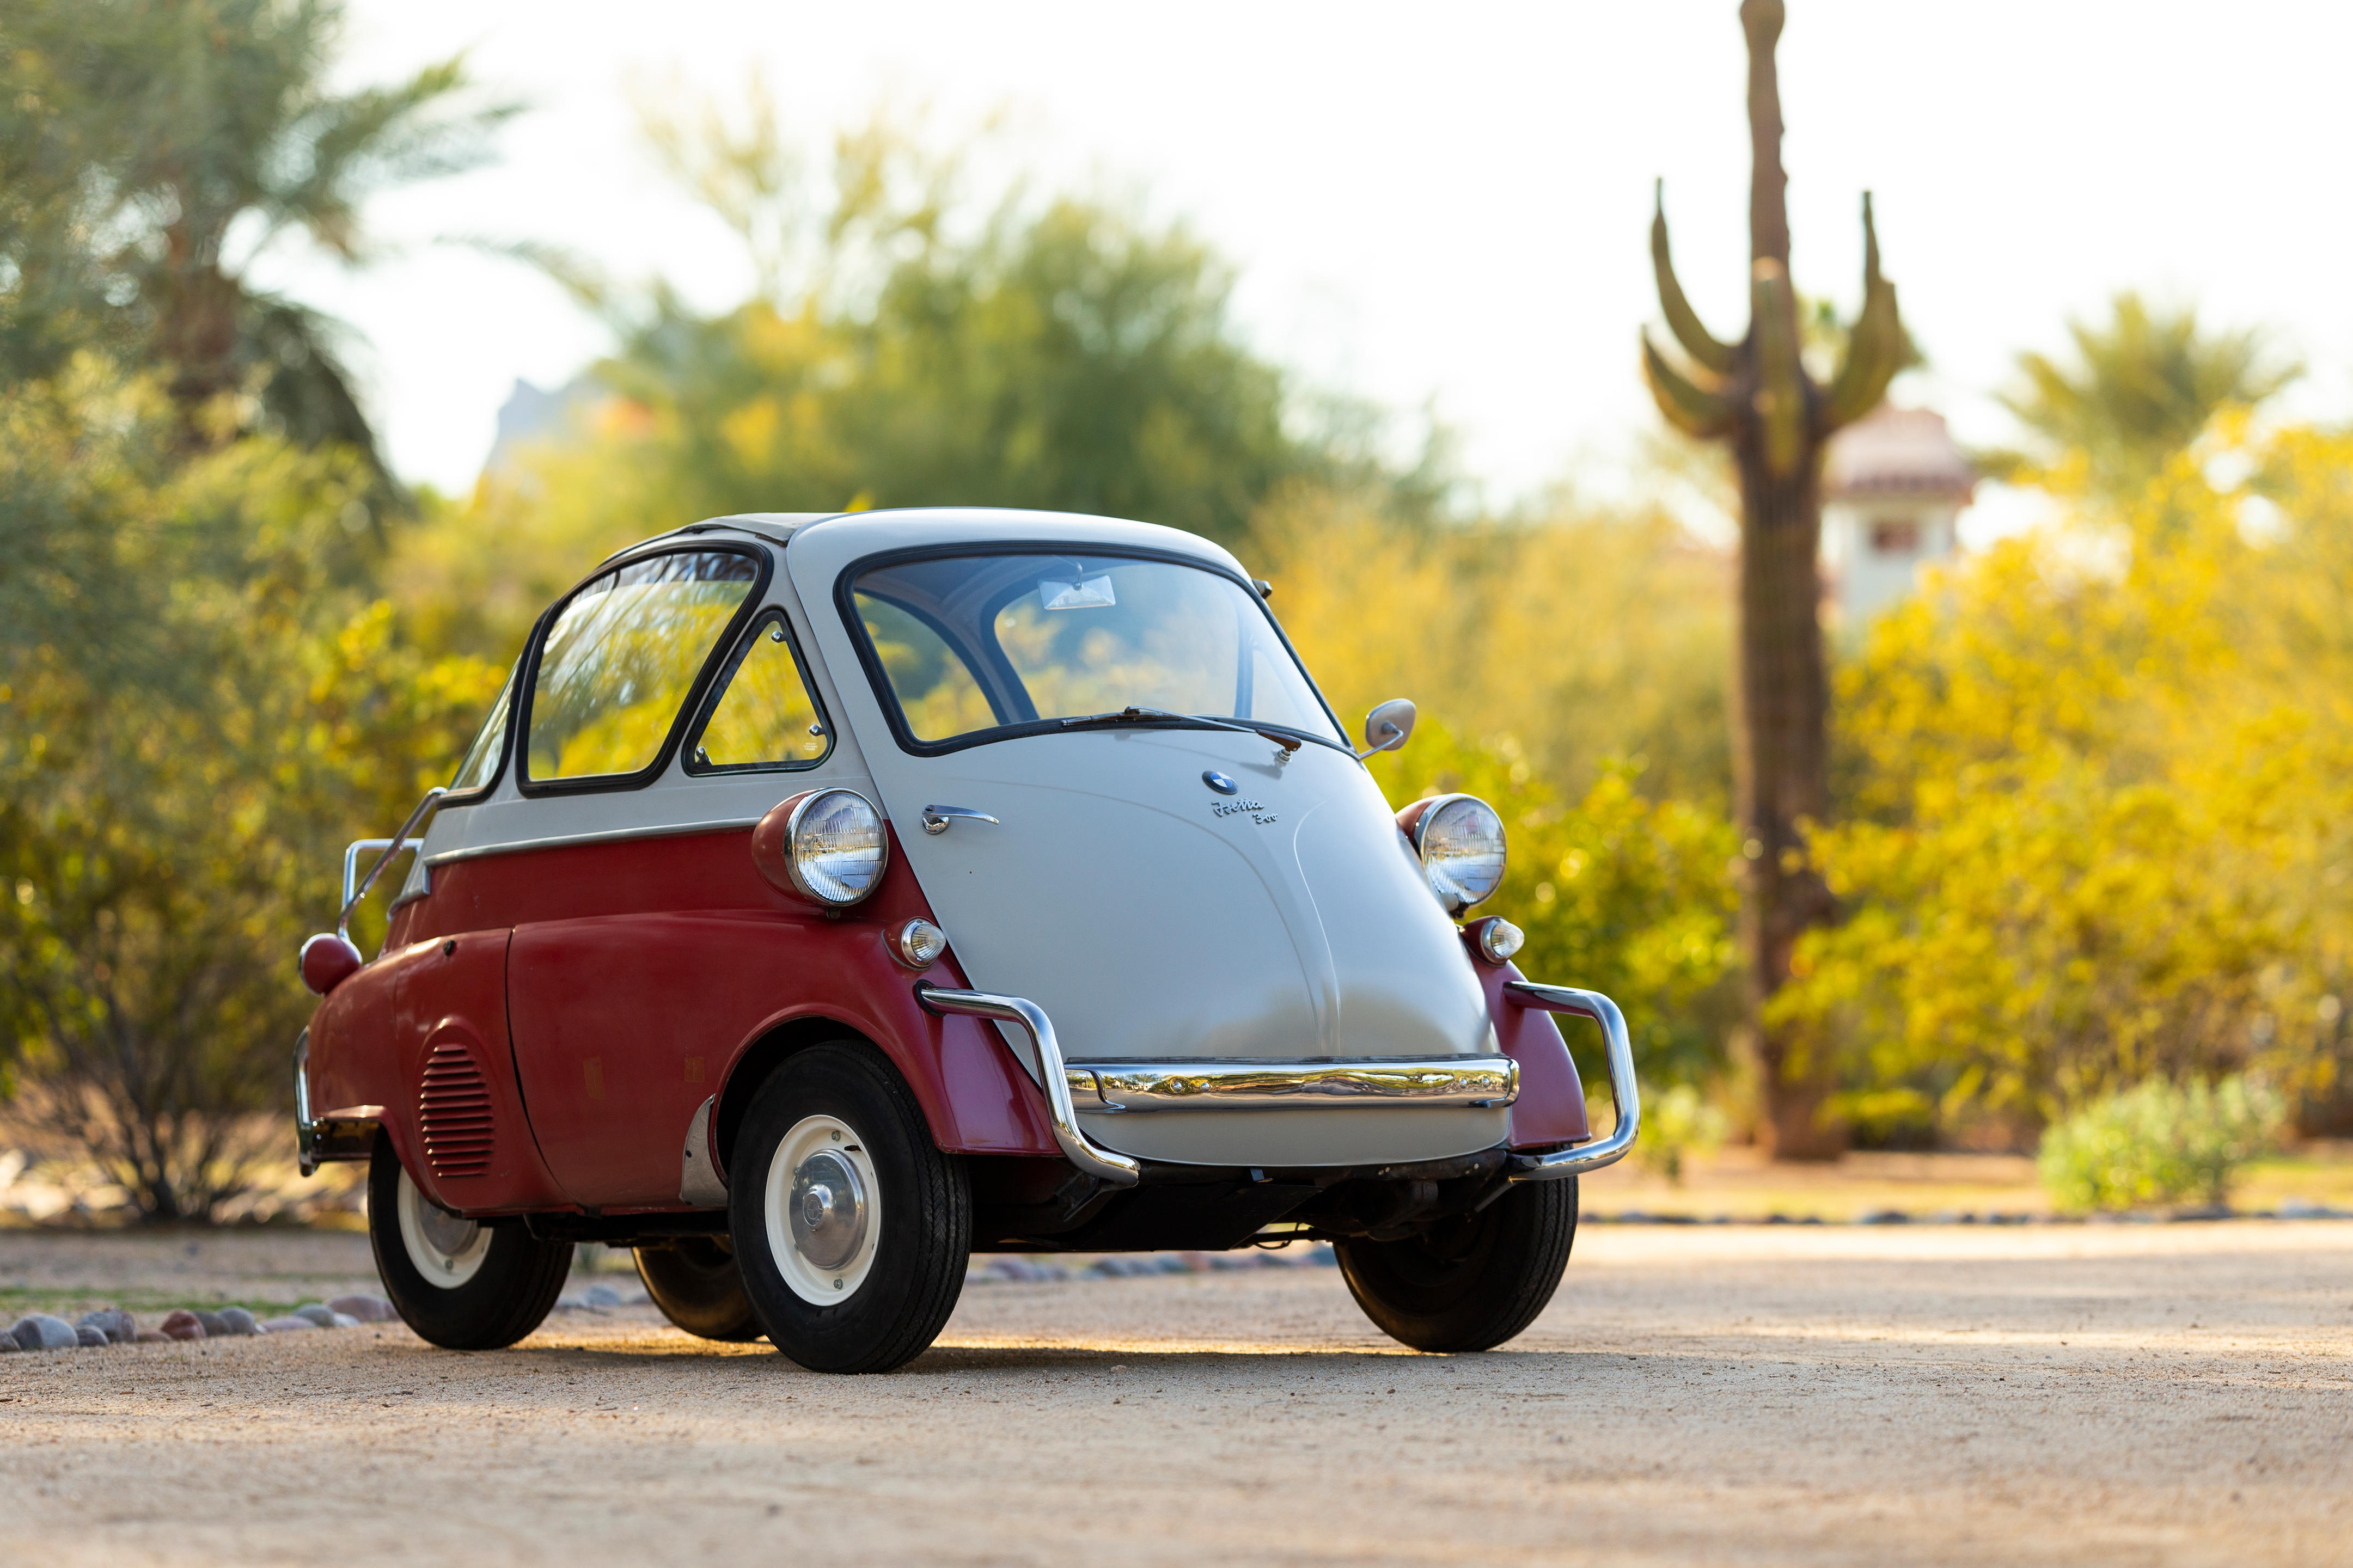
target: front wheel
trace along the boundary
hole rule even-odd
[[[1578,1212],[1576,1178],[1515,1185],[1478,1213],[1442,1219],[1402,1240],[1343,1239],[1335,1245],[1343,1277],[1364,1312],[1383,1331],[1406,1345],[1426,1352],[1479,1352],[1499,1345],[1522,1332],[1547,1305],[1559,1283],[1571,1250]]]
[[[851,1373],[889,1371],[928,1348],[955,1307],[968,1259],[972,1208],[964,1164],[936,1147],[913,1092],[884,1058],[868,1047],[846,1041],[816,1046],[789,1058],[758,1089],[745,1113],[730,1161],[730,1225],[737,1269],[760,1327],[781,1352],[812,1371]]]
[[[744,1342],[759,1337],[761,1330],[746,1296],[730,1244],[723,1237],[687,1236],[660,1247],[640,1247],[634,1251],[638,1271],[651,1300],[677,1328],[699,1337],[718,1342]]]
[[[518,1222],[492,1227],[443,1210],[422,1193],[402,1166],[387,1136],[378,1135],[372,1159],[368,1201],[370,1240],[385,1292],[405,1322],[428,1342],[456,1350],[500,1349],[513,1344],[536,1329],[554,1305],[568,1275],[574,1251],[569,1243],[535,1238]]]

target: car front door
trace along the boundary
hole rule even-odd
[[[740,988],[714,983],[709,925],[754,916],[759,899],[744,849],[748,828],[699,821],[696,780],[676,763],[680,755],[746,743],[737,711],[717,721],[706,696],[740,666],[774,673],[765,654],[754,663],[748,634],[765,624],[755,612],[764,561],[747,552],[707,548],[670,552],[626,563],[585,584],[555,614],[525,673],[517,812],[534,818],[522,847],[484,862],[512,880],[517,919],[508,970],[508,1002],[517,1071],[534,1135],[551,1172],[571,1200],[590,1208],[678,1203],[683,1135],[696,1107],[714,1090]]]

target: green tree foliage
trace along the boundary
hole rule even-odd
[[[1244,560],[1275,583],[1274,609],[1329,697],[1352,721],[1378,701],[1401,695],[1466,736],[1511,736],[1535,776],[1571,799],[1591,789],[1615,757],[1638,767],[1644,794],[1725,813],[1731,795],[1726,692],[1731,666],[1727,558],[1696,542],[1660,510],[1587,507],[1569,496],[1529,519],[1423,528],[1387,511],[1380,490],[1288,486],[1261,509]]]
[[[376,464],[375,438],[337,349],[338,324],[297,301],[258,288],[248,275],[256,257],[293,232],[354,265],[372,254],[360,212],[372,192],[467,167],[485,155],[487,130],[511,110],[473,102],[459,59],[438,63],[396,84],[338,93],[326,82],[343,17],[337,0],[0,0],[0,379],[51,375],[81,346],[97,343],[124,361],[166,366],[168,388],[190,432],[210,438],[227,429],[271,429],[302,444],[341,441]],[[252,407],[221,401],[230,393],[251,395]]]
[[[1557,798],[1505,737],[1485,745],[1464,743],[1436,721],[1423,721],[1407,747],[1372,760],[1372,771],[1393,804],[1455,791],[1476,795],[1494,805],[1505,820],[1509,848],[1505,882],[1489,906],[1524,927],[1528,940],[1515,962],[1530,975],[1603,991],[1621,1003],[1646,1082],[1704,1081],[1722,1071],[1724,1042],[1738,1014],[1733,923],[1738,896],[1729,870],[1737,843],[1724,815],[1682,802],[1649,800],[1636,790],[1636,770],[1613,760],[1573,805]],[[1597,1053],[1587,1058],[1588,1079],[1599,1084]]]
[[[1883,620],[1840,684],[1861,819],[1815,837],[1811,847],[1850,914],[1843,926],[1808,939],[1784,1016],[1843,1058],[1850,1079],[1957,1121],[1989,1114],[2023,1130],[2151,1074],[2183,1080],[2251,1068],[2294,1090],[2326,1091],[2348,1065],[2341,1002],[2353,980],[2353,434],[2294,429],[2259,440],[2228,420],[2126,500],[2088,497],[2062,526],[1995,547]],[[2240,469],[2251,479],[2219,489],[2209,474]]]
[[[358,825],[395,821],[477,721],[499,673],[469,658],[428,659],[396,637],[391,611],[365,590],[377,552],[366,538],[390,488],[325,319],[249,281],[255,257],[293,233],[356,265],[369,258],[360,205],[372,191],[471,163],[501,110],[470,106],[454,60],[392,87],[340,92],[326,86],[342,9],[331,0],[0,0],[0,1085],[16,1117],[76,1141],[154,1219],[205,1216],[247,1183],[259,1142],[281,1139],[288,1049],[309,1005],[291,967],[299,939],[331,918],[336,851]]]
[[[2153,310],[2134,291],[2116,295],[2105,325],[2069,321],[2076,362],[2064,365],[2040,353],[2023,353],[2018,361],[2023,384],[2000,399],[2041,446],[2039,454],[1988,453],[1989,465],[2002,477],[2068,489],[2087,486],[2107,495],[2126,496],[2149,482],[2227,406],[2254,407],[2274,395],[2300,374],[2299,367],[2274,355],[2256,330],[2204,331],[2193,308]]]
[[[390,611],[335,586],[321,541],[369,478],[348,447],[306,452],[272,438],[250,437],[189,457],[165,391],[85,353],[53,378],[0,390],[0,1058],[21,1072],[19,1114],[78,1141],[156,1220],[204,1216],[247,1182],[259,1144],[283,1126],[253,1119],[283,1101],[289,1050],[311,1004],[292,973],[300,936],[332,918],[337,851],[355,821],[395,821],[490,702],[501,672],[468,659],[430,662],[394,642]]]
[[[542,258],[615,329],[618,350],[592,372],[606,398],[574,427],[540,443],[410,547],[396,573],[428,635],[483,651],[510,649],[534,611],[588,560],[681,521],[731,512],[954,504],[1039,508],[1140,518],[1239,544],[1263,499],[1287,481],[1376,482],[1395,489],[1394,508],[1429,514],[1438,485],[1427,474],[1394,475],[1375,458],[1364,410],[1307,399],[1241,341],[1228,313],[1231,269],[1181,226],[1156,226],[1115,205],[1068,197],[1033,203],[1018,194],[966,222],[955,156],[931,152],[886,120],[837,138],[829,160],[808,159],[784,136],[756,83],[744,126],[654,114],[649,130],[681,183],[739,233],[756,283],[752,297],[718,313],[700,312],[665,285],[622,288],[564,256]]]

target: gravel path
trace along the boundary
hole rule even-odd
[[[0,1358],[0,1562],[46,1564],[781,1562],[1092,1563],[2326,1563],[2353,1562],[2353,1223],[2243,1223],[2003,1229],[1588,1228],[1553,1309],[1505,1353],[1416,1357],[1373,1333],[1327,1268],[972,1286],[939,1347],[894,1375],[820,1379],[759,1347],[714,1347],[681,1336],[644,1309],[563,1315],[516,1351],[467,1357],[429,1350],[397,1326]],[[22,1232],[0,1234],[0,1273],[63,1282],[100,1253],[42,1265]],[[322,1286],[338,1265],[295,1259]]]

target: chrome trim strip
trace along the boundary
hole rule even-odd
[[[1155,1061],[1103,1061],[1067,1064],[1065,1072],[1075,1098],[1090,1095],[1095,1103],[1078,1106],[1089,1112],[1166,1112],[1268,1110],[1363,1109],[1384,1106],[1423,1108],[1490,1108],[1513,1104],[1519,1090],[1519,1065],[1510,1056],[1448,1056],[1376,1058],[1199,1058]]]
[[[918,983],[914,995],[928,1012],[976,1016],[1015,1025],[1028,1034],[1038,1054],[1040,1082],[1046,1096],[1055,1140],[1067,1157],[1082,1171],[1115,1185],[1133,1186],[1141,1180],[1138,1162],[1093,1144],[1079,1127],[1068,1074],[1052,1024],[1041,1008],[1024,998],[971,991],[940,988]]]
[[[1505,998],[1515,1005],[1547,1012],[1575,1014],[1595,1019],[1604,1029],[1607,1069],[1617,1121],[1609,1134],[1601,1140],[1544,1154],[1514,1154],[1506,1169],[1511,1182],[1549,1180],[1581,1174],[1616,1163],[1630,1149],[1640,1131],[1640,1098],[1630,1038],[1623,1016],[1616,1004],[1601,993],[1509,980],[1504,987]]]
[[[427,858],[427,867],[436,867],[465,860],[578,845],[754,828],[762,819],[756,816],[668,825],[643,826],[480,845],[439,852]]]

